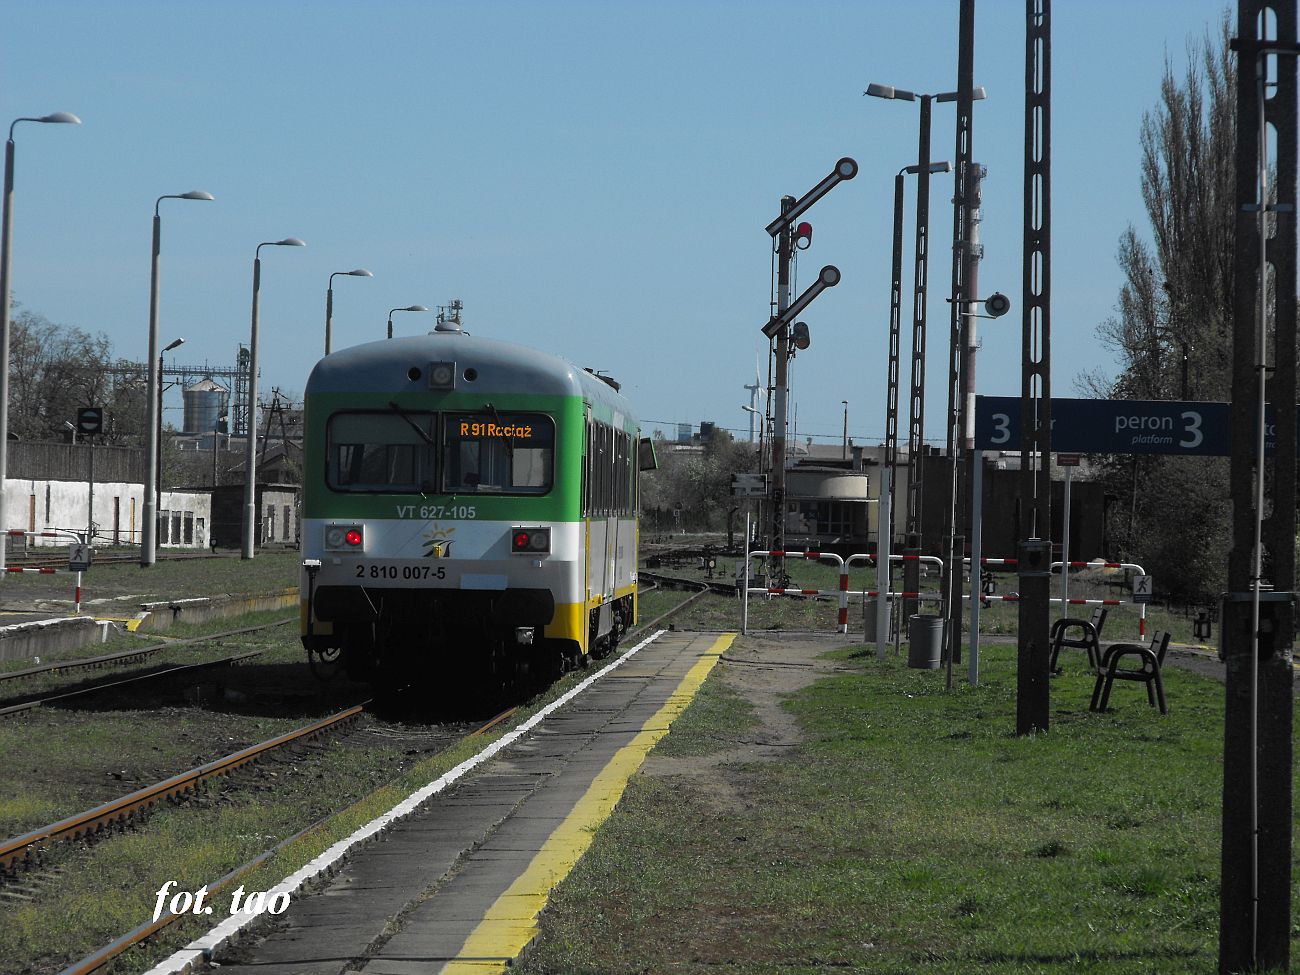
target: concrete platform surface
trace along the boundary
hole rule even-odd
[[[568,874],[590,842],[596,827],[609,816],[633,773],[683,709],[732,640],[732,635],[666,633],[474,772],[369,843],[359,847],[320,892],[295,895],[286,913],[267,921],[256,936],[215,954],[222,975],[339,975],[346,972],[385,975],[503,971],[537,933],[536,920],[551,890]]]

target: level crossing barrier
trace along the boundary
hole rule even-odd
[[[1146,575],[1145,569],[1139,564],[1096,560],[1090,561],[1051,562],[1051,570],[1058,570],[1067,575],[1070,569],[1117,569],[1134,572],[1139,575]],[[1062,596],[1051,597],[1051,601],[1064,606],[1071,605],[1094,606],[1125,606],[1127,601],[1114,599],[1084,599],[1068,597],[1068,587],[1065,587]],[[980,558],[980,566],[1002,566],[1013,568],[1018,567],[1018,559],[992,558]],[[1139,602],[1139,637],[1145,637],[1146,602]],[[1000,601],[1015,602],[1020,598],[1016,595],[998,596],[981,596],[984,602]],[[966,558],[964,562],[968,567],[972,559]],[[973,597],[967,594],[962,597],[968,600]]]
[[[74,613],[80,615],[82,590],[80,569],[44,567],[28,567],[5,565],[2,570],[7,573],[66,574],[76,573],[76,580],[74,594]],[[66,530],[26,531],[18,528],[4,532],[9,538],[52,538],[64,540],[79,545],[85,545],[82,534]]]
[[[749,551],[746,560],[746,582],[742,607],[742,633],[747,633],[748,601],[750,592],[773,596],[788,595],[811,596],[834,596],[838,598],[838,611],[837,624],[839,632],[846,633],[848,622],[848,597],[876,598],[879,594],[878,590],[850,590],[847,568],[855,562],[875,564],[876,556],[870,553],[861,553],[843,557],[835,553],[815,551]],[[788,587],[748,586],[748,558],[778,557],[819,561],[831,561],[839,566],[839,586],[834,590]],[[943,569],[943,560],[936,556],[904,555],[890,555],[890,562],[919,561]],[[886,599],[937,600],[941,598],[937,593],[910,592],[886,592]]]
[[[746,553],[746,581],[742,606],[742,634],[747,634],[748,602],[750,592],[761,593],[771,596],[790,595],[815,596],[834,596],[838,598],[837,626],[839,632],[847,633],[848,594],[848,580],[844,558],[835,553],[814,551],[798,552],[773,550],[769,551],[750,551]],[[832,561],[839,566],[839,584],[836,590],[806,589],[787,587],[754,587],[749,585],[749,558],[761,558],[776,557],[817,561]]]

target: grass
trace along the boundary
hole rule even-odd
[[[46,824],[304,724],[337,705],[361,696],[355,685],[341,685],[311,701],[289,696],[276,708],[264,706],[263,696],[285,688],[315,691],[312,685],[303,685],[302,651],[292,626],[282,626],[239,635],[224,641],[169,647],[139,665],[101,670],[84,670],[23,680],[11,693],[36,694],[119,678],[161,667],[202,662],[250,650],[262,650],[262,656],[239,667],[197,671],[183,677],[163,677],[154,682],[103,691],[66,707],[47,707],[0,722],[0,765],[15,773],[0,778],[0,837],[6,838]],[[202,698],[205,708],[192,706]]]
[[[320,819],[328,821],[285,847],[260,868],[237,881],[249,891],[266,890],[342,838],[481,749],[565,692],[586,675],[580,672],[568,676],[527,702],[510,721],[473,740],[461,740],[444,751],[414,753],[403,722],[390,727],[391,735],[359,732],[347,748],[337,742],[319,753],[294,756],[238,773],[234,779],[184,802],[159,808],[142,826],[88,846],[70,845],[52,849],[47,862],[63,871],[57,882],[40,886],[34,901],[0,911],[0,973],[54,972],[151,918],[157,889],[167,880],[178,881],[177,890],[194,891]],[[94,745],[83,747],[76,729],[64,734],[24,734],[18,725],[11,739],[0,738],[0,767],[31,769],[40,761],[57,762],[50,787],[30,788],[31,802],[23,803],[21,794],[0,794],[0,808],[11,820],[50,821],[46,813],[92,804],[73,799],[75,781],[102,779],[104,770],[123,767],[113,749],[151,757],[160,771],[173,751],[186,767],[207,748],[218,755],[308,721],[302,714],[290,720],[247,714],[234,732],[215,715],[185,712],[184,739],[170,743],[158,741],[177,726],[153,727],[158,711],[126,709],[86,715]],[[203,932],[229,909],[228,891],[214,898],[214,918],[179,921],[148,945],[130,952],[110,970],[114,973],[143,971]],[[300,686],[302,651],[293,628],[278,628],[280,646],[271,648],[263,664],[239,668],[246,692],[255,695],[262,670],[285,671],[289,660],[297,661]],[[104,791],[119,796],[138,783],[115,782]],[[73,758],[73,741],[86,754]],[[251,633],[240,640],[271,639]],[[303,706],[323,707],[314,697]]]
[[[125,603],[135,610],[137,603],[166,599],[233,594],[263,593],[297,585],[300,556],[296,551],[262,551],[253,560],[243,560],[236,554],[216,558],[162,559],[146,569],[134,562],[94,565],[82,575],[83,611],[91,614],[104,610],[104,601]],[[71,611],[75,574],[47,575],[22,573],[5,575],[0,591],[0,604],[5,610],[35,603],[65,606]]]
[[[37,658],[23,658],[0,662],[0,674],[27,669],[42,663],[71,662],[125,651],[144,649],[176,641],[197,639],[242,628],[295,620],[296,616],[292,611],[280,609],[252,612],[229,618],[215,619],[200,623],[175,623],[162,634],[121,632],[109,637],[105,642],[60,649],[44,653]],[[2,685],[0,696],[6,697],[49,689],[58,685],[74,683],[91,678],[121,677],[129,674],[135,668],[115,665],[109,670],[75,670],[52,677],[37,677],[25,679],[18,685]],[[174,651],[162,651],[147,658],[145,666],[155,666],[160,662],[193,662],[192,651],[189,659],[183,659],[184,647]],[[289,621],[286,632],[296,629]]]
[[[1183,973],[1214,971],[1217,954],[1219,810],[1222,775],[1222,684],[1171,669],[1166,679],[1174,709],[1167,718],[1147,706],[1140,689],[1122,687],[1113,711],[1099,716],[1086,710],[1092,683],[1084,673],[1054,678],[1052,733],[1014,738],[1014,650],[989,647],[983,685],[944,694],[934,673],[909,671],[892,658],[880,665],[857,647],[835,653],[841,672],[798,692],[787,704],[804,729],[805,743],[788,760],[718,768],[741,801],[719,802],[717,785],[691,775],[636,775],[617,810],[546,910],[541,941],[517,968],[524,973],[729,972],[818,972],[840,968],[863,973]],[[726,697],[727,665],[722,663],[655,755],[697,755],[725,748],[736,705]]]

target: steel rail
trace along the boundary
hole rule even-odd
[[[143,924],[61,971],[58,975],[90,975],[130,948],[150,937],[169,924],[188,915],[165,912],[156,920]],[[330,820],[367,800],[363,799],[342,810],[332,813],[293,834],[248,862],[234,869],[215,882],[206,886],[210,893],[217,894],[236,880],[260,866],[280,851],[299,839],[326,824]],[[494,717],[465,737],[470,738],[481,736],[497,725],[511,717],[518,711],[518,707],[512,707]]]
[[[58,701],[94,693],[108,689],[193,670],[228,664],[233,665],[261,655],[262,651],[250,651],[215,660],[183,665],[113,681],[97,684],[87,687],[21,702],[0,709],[0,717],[5,717]]]
[[[12,872],[19,861],[29,859],[32,854],[52,842],[85,838],[114,825],[122,824],[167,799],[173,799],[195,791],[204,782],[262,758],[269,752],[333,729],[359,716],[364,705],[358,705],[337,714],[191,769],[86,811],[10,839],[0,844],[0,871]]]
[[[62,970],[58,975],[90,975],[102,968],[119,955],[152,936],[169,924],[186,915],[164,913],[157,920],[143,924],[98,950]],[[247,863],[233,870],[214,883],[207,885],[209,891],[215,894],[259,866],[301,837],[319,828],[330,819],[347,811],[341,810],[330,814],[282,841]],[[649,629],[668,617],[675,614],[712,590],[706,583],[692,583],[686,580],[669,580],[674,583],[701,585],[701,589],[661,615],[629,632],[629,635]],[[513,707],[493,718],[466,736],[470,738],[481,736],[516,713],[519,708]]]
[[[0,683],[21,678],[81,668],[93,668],[142,659],[166,649],[212,642],[228,637],[284,625],[294,621],[297,617],[288,617],[283,620],[225,631],[195,638],[174,639],[158,645],[87,658],[57,661],[22,670],[0,673]]]

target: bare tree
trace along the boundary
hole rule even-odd
[[[9,415],[11,434],[19,439],[34,440],[60,439],[67,434],[63,423],[74,420],[79,407],[106,406],[115,428],[106,439],[120,441],[140,434],[144,402],[143,389],[123,381],[107,368],[113,363],[110,343],[104,334],[92,335],[78,328],[53,323],[44,316],[18,305],[11,320],[10,348],[11,360]]]
[[[1081,377],[1078,384],[1094,393],[1122,399],[1224,400],[1229,396],[1231,339],[1234,208],[1235,78],[1230,48],[1231,22],[1226,12],[1215,35],[1208,31],[1200,44],[1189,47],[1188,67],[1180,82],[1167,60],[1158,105],[1144,116],[1140,134],[1142,190],[1151,232],[1149,243],[1130,226],[1121,237],[1117,258],[1125,276],[1114,315],[1097,328],[1099,338],[1118,353],[1120,372],[1108,388],[1099,375]],[[1104,465],[1108,491],[1121,502],[1111,507],[1111,537],[1119,547],[1115,554],[1140,563],[1161,578],[1164,590],[1185,598],[1205,598],[1223,587],[1222,557],[1206,558],[1226,544],[1227,464],[1198,458],[1112,457]]]

